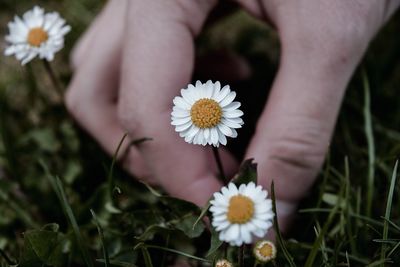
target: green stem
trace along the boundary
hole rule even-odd
[[[213,146],[212,145],[212,149],[215,160],[218,168],[219,174],[224,184],[228,184],[229,181],[227,181],[224,171],[221,159],[218,148]]]
[[[55,73],[51,65],[47,60],[43,60],[44,66],[47,72],[52,83],[60,98],[61,99],[63,99],[64,92],[60,84],[56,74]]]
[[[243,245],[239,247],[238,254],[238,265],[239,267],[243,267],[244,265],[244,246],[246,245]]]

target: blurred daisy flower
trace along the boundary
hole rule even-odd
[[[8,44],[5,50],[5,55],[8,56],[14,55],[24,65],[33,59],[37,56],[41,59],[45,59],[48,61],[52,61],[55,53],[62,49],[64,45],[64,37],[71,29],[71,28],[57,12],[45,13],[43,8],[36,6],[31,10],[27,11],[22,18],[15,16],[14,20],[8,23],[9,33],[5,38]]]
[[[214,197],[211,203],[210,210],[212,214],[212,225],[219,234],[219,239],[229,243],[233,246],[240,246],[244,243],[249,245],[253,240],[253,235],[260,238],[264,236],[272,225],[272,220],[274,216],[272,209],[272,201],[267,198],[267,191],[263,190],[261,186],[257,186],[252,182],[246,184],[241,184],[239,188],[233,183],[230,183],[221,189],[221,192],[214,193]]]
[[[253,249],[253,253],[258,262],[264,263],[268,262],[271,260],[275,259],[277,251],[275,246],[272,242],[265,240],[263,240],[256,243]]]
[[[215,267],[233,267],[233,264],[227,260],[225,259],[220,259],[222,260],[218,260],[215,265]]]
[[[234,138],[238,135],[235,129],[240,128],[243,124],[241,117],[243,113],[239,108],[241,104],[235,101],[236,93],[230,90],[230,87],[227,85],[221,88],[220,82],[214,83],[210,80],[203,84],[198,80],[195,85],[189,84],[187,88],[181,90],[181,96],[175,97],[173,101],[174,105],[171,115],[172,119],[171,123],[180,136],[184,138],[186,142],[194,144],[204,145],[208,144],[217,147],[221,144],[226,145],[227,141],[226,136]]]

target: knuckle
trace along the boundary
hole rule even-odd
[[[283,168],[295,171],[294,173],[302,172],[299,174],[308,177],[312,177],[317,174],[324,160],[329,143],[327,138],[321,138],[322,134],[318,131],[314,131],[309,129],[304,128],[303,132],[297,133],[290,133],[284,134],[278,137],[273,141],[271,147],[270,145],[268,156],[269,160],[274,162]]]
[[[179,12],[186,22],[190,29],[193,34],[196,35],[199,33],[209,11],[216,5],[217,1],[215,0],[194,1],[186,0],[177,0],[176,3]]]
[[[124,130],[126,130],[131,136],[138,129],[139,129],[143,128],[140,125],[140,120],[137,119],[137,113],[133,111],[129,110],[131,109],[129,108],[124,105],[119,105],[118,108],[117,113],[118,119],[120,123]]]

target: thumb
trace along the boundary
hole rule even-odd
[[[282,54],[280,66],[265,108],[258,122],[255,134],[248,148],[246,158],[255,158],[259,167],[259,183],[268,188],[273,180],[275,185],[278,218],[282,231],[286,231],[296,210],[297,204],[307,193],[312,185],[323,162],[329,144],[346,86],[359,59],[353,58],[347,62],[339,61],[335,58],[337,54],[335,50],[328,51],[308,50],[305,45],[299,48],[295,42],[286,43],[282,40]]]

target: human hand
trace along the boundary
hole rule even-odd
[[[181,0],[169,1],[112,0],[96,20],[75,50],[72,61],[76,71],[66,97],[67,106],[78,122],[94,136],[108,153],[112,154],[124,132],[128,132],[132,140],[149,136],[154,140],[130,148],[123,164],[133,174],[139,178],[157,183],[173,195],[187,199],[201,205],[221,186],[215,177],[216,167],[210,152],[202,147],[188,144],[176,134],[170,123],[172,100],[190,80],[193,69],[194,57],[193,39],[200,32],[206,17],[216,4],[218,0],[192,1]],[[246,158],[254,157],[259,167],[259,182],[267,188],[274,179],[280,224],[284,230],[299,201],[309,190],[324,159],[329,143],[345,88],[369,42],[375,33],[400,4],[396,1],[319,1],[239,0],[240,4],[255,16],[272,22],[278,30],[282,46],[280,67],[264,111],[257,125],[257,130],[247,151]],[[226,150],[222,150],[225,172],[232,176],[237,169],[237,163]]]

